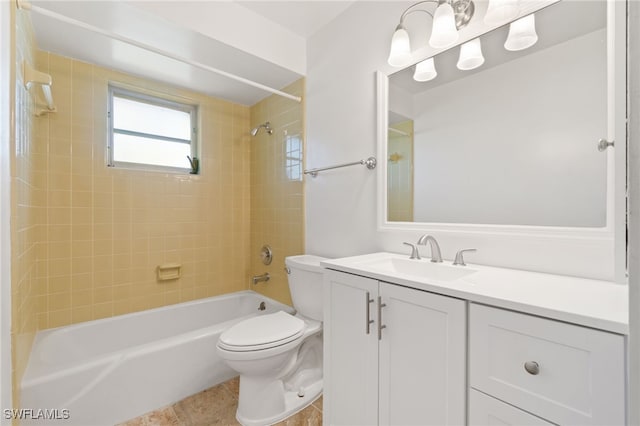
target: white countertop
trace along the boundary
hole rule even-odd
[[[489,305],[621,334],[628,334],[628,286],[611,282],[511,269],[471,264],[454,267],[477,271],[456,280],[444,281],[422,278],[415,275],[389,271],[376,266],[376,261],[392,258],[408,259],[407,255],[388,253],[375,253],[366,255],[321,261],[322,266],[329,269],[370,277],[378,280]],[[430,262],[429,258],[413,262]]]

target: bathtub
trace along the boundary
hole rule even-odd
[[[283,310],[293,312],[292,308],[251,291],[242,291],[225,295],[94,321],[38,332],[35,338],[29,361],[21,385],[21,408],[57,410],[52,412],[57,419],[46,424],[75,425],[114,425],[169,404],[225,381],[237,375],[216,354],[216,345],[219,335],[227,328],[245,318]],[[43,424],[42,419],[29,421],[22,420],[21,424]],[[261,302],[265,302],[266,310],[258,310]]]

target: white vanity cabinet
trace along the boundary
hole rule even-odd
[[[324,411],[325,425],[460,425],[465,423],[466,413],[466,301],[328,269],[325,274],[324,305],[325,384]]]
[[[626,287],[614,283],[479,265],[453,266],[383,252],[325,261],[324,315],[325,323],[325,425],[405,425],[452,424],[487,425],[625,425],[627,404],[626,385],[626,336],[628,332],[628,295]]]
[[[567,425],[625,425],[625,351],[624,336],[543,318],[471,303],[469,313],[469,381],[472,388],[519,408],[554,424]],[[470,398],[470,421],[478,417],[476,411],[485,412],[488,406]]]

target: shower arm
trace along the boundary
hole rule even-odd
[[[270,125],[270,122],[268,121],[266,122],[261,124],[251,130],[251,134],[252,136],[256,136],[260,128],[265,128],[266,132],[270,135],[273,134],[273,130]]]

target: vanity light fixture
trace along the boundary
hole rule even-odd
[[[538,38],[535,27],[535,14],[530,14],[511,23],[510,25],[507,39],[504,45],[505,49],[511,51],[516,51],[523,50],[532,46],[537,42]]]
[[[426,13],[433,18],[432,31],[428,43],[435,48],[446,48],[454,45],[458,38],[458,30],[467,25],[473,15],[475,8],[472,0],[424,0],[411,5],[401,14],[400,21],[393,35],[388,62],[393,67],[404,67],[411,64],[411,52],[409,35],[404,24],[405,19],[410,13],[421,12]],[[437,5],[433,13],[426,9],[419,7],[428,3]]]
[[[433,18],[431,34],[429,40],[429,45],[435,48],[444,49],[455,44],[458,39],[458,30],[466,26],[473,16],[475,8],[473,0],[425,0],[413,4],[404,10],[392,38],[388,63],[395,67],[405,67],[411,64],[412,60],[410,38],[404,23],[406,17],[410,14],[416,12],[424,12]],[[535,27],[535,15],[531,14],[510,23],[508,36],[504,46],[506,50],[511,51],[523,50],[534,45],[538,39]],[[490,25],[502,24],[510,21],[520,13],[519,0],[490,0],[484,19],[485,24]],[[485,61],[482,51],[480,38],[475,38],[461,45],[457,68],[464,71],[472,70],[481,66]],[[416,64],[413,77],[415,81],[424,82],[434,79],[437,75],[433,56]],[[427,3],[437,4],[434,13],[421,7]]]

